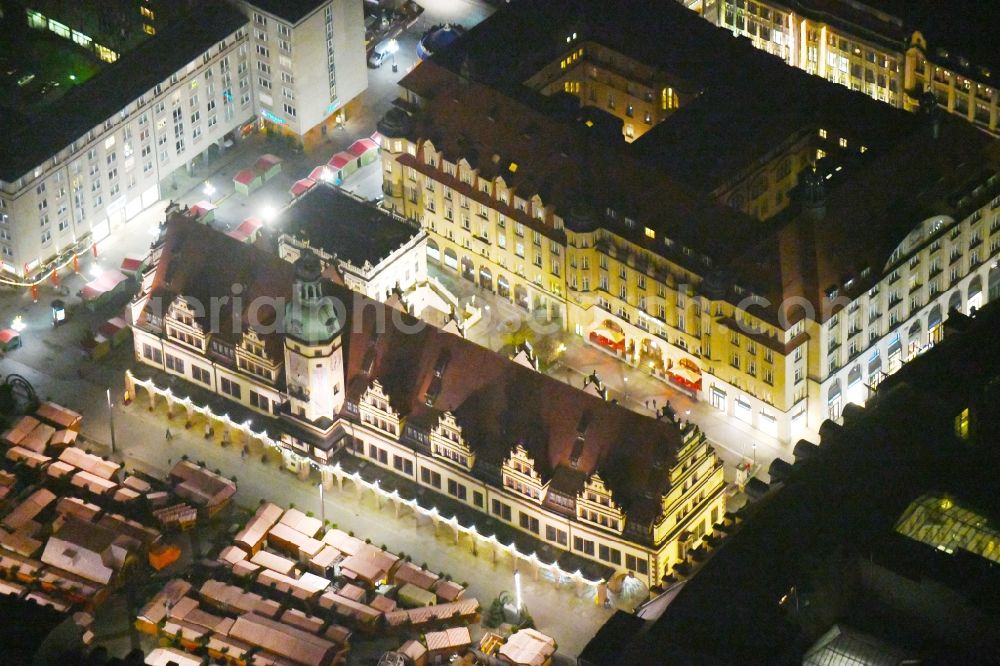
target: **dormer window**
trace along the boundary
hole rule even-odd
[[[592,523],[613,531],[619,532],[624,528],[625,516],[619,505],[614,501],[611,491],[605,484],[599,474],[593,473],[587,482],[586,487],[577,495],[577,517],[581,520]]]
[[[546,484],[543,484],[540,476],[535,469],[535,462],[522,445],[518,444],[511,453],[510,457],[503,463],[502,470],[503,483],[505,487],[517,493],[538,501],[543,497]]]

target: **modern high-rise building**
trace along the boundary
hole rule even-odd
[[[816,431],[825,418],[838,419],[846,402],[862,402],[881,377],[932,344],[948,309],[968,311],[1000,295],[1000,146],[991,137],[928,106],[919,114],[907,113],[781,63],[672,2],[656,5],[524,1],[501,11],[403,78],[401,103],[381,121],[385,205],[425,227],[430,261],[540,317],[561,321],[568,331],[775,437],[790,441]],[[656,113],[639,105],[657,99]]]
[[[170,175],[239,142],[243,131],[270,125],[307,142],[322,136],[366,85],[361,4],[339,0],[265,1],[254,3],[202,2],[183,13],[186,5],[122,1],[121,25],[108,23],[109,8],[52,1],[38,4],[59,13],[58,18],[29,7],[16,38],[0,47],[19,51],[19,76],[8,76],[0,106],[0,119],[9,137],[0,151],[0,270],[17,282],[88,249],[147,207],[169,195]],[[23,57],[43,49],[51,55],[47,59]],[[5,22],[20,20],[7,14]]]

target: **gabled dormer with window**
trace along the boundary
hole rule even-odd
[[[440,417],[435,427],[431,430],[430,439],[432,454],[436,457],[445,459],[470,471],[474,464],[475,456],[463,438],[461,428],[455,420],[454,415],[450,412],[444,412]]]
[[[625,517],[621,508],[614,500],[612,493],[598,473],[595,472],[591,475],[582,491],[578,494],[576,503],[578,519],[600,526],[615,532],[620,533],[624,527]]]
[[[203,329],[196,319],[198,313],[183,295],[176,297],[169,306],[165,320],[167,337],[204,353],[206,347],[207,339]]]
[[[519,443],[512,451],[510,457],[502,464],[502,476],[504,487],[534,500],[540,502],[546,493],[547,483],[543,483],[541,477],[535,469],[535,460],[529,456],[527,450]]]
[[[280,371],[280,362],[274,360],[268,355],[263,341],[254,329],[250,328],[244,333],[235,351],[238,368],[243,372],[264,380],[269,383],[273,383]]]
[[[361,397],[359,409],[362,422],[370,426],[378,429],[393,436],[398,436],[400,430],[399,421],[399,416],[390,405],[389,399],[382,386],[378,380],[373,380]]]

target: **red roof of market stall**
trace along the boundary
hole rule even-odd
[[[348,152],[352,154],[353,156],[358,157],[369,151],[378,147],[372,139],[363,138],[356,141],[348,148]]]
[[[248,185],[255,180],[258,176],[252,169],[243,169],[236,174],[234,181],[240,184]]]

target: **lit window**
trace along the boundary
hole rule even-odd
[[[654,239],[655,237],[655,232],[653,229],[646,227],[645,230],[645,236],[649,238]]]
[[[511,162],[508,168],[511,173],[516,173],[518,166],[516,162]]]
[[[863,153],[864,153],[868,150],[867,146],[863,145],[860,148],[860,152]]]
[[[845,148],[847,148],[847,139],[845,138],[841,138],[840,137],[839,142],[840,147]]]
[[[143,29],[145,33],[151,35],[155,35],[156,31],[154,27],[147,24],[143,24]]]
[[[819,137],[825,139],[827,138],[827,132],[826,130],[821,128],[820,130],[819,128]]]
[[[967,440],[969,436],[969,409],[965,408],[955,417],[954,424],[954,428],[956,436],[963,440]]]

